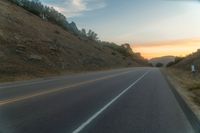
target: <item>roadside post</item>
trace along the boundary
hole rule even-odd
[[[196,71],[195,65],[193,63],[191,66],[191,71],[193,75],[195,75]]]

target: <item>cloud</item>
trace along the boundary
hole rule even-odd
[[[70,18],[68,17],[73,17],[82,15],[86,12],[95,10],[103,8],[106,6],[105,0],[42,0],[43,3],[49,6],[51,6],[55,8],[57,10],[62,13],[67,17]]]

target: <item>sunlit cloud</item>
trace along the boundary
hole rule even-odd
[[[105,0],[60,0],[56,1],[48,0],[42,0],[43,3],[49,6],[53,7],[60,12],[64,14],[67,18],[71,17],[75,17],[78,16],[83,15],[83,13],[90,11],[91,11],[103,8],[106,6]]]

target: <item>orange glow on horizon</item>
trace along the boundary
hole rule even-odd
[[[184,39],[186,40],[181,40],[167,41],[151,43],[143,44],[132,45],[133,51],[136,52],[140,52],[145,58],[149,59],[157,57],[172,55],[173,56],[185,56],[192,53],[196,51],[200,48],[200,39]]]

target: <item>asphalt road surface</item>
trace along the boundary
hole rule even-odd
[[[194,132],[191,125],[176,99],[162,73],[157,68],[127,68],[107,71],[86,73],[43,79],[13,83],[1,84],[0,87],[0,133],[192,133]]]

